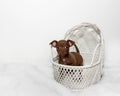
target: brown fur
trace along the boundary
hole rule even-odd
[[[59,63],[61,64],[75,66],[83,66],[83,59],[79,52],[79,51],[74,41],[70,40],[65,41],[67,40],[63,40],[57,41],[55,40],[50,43],[52,46],[53,47],[55,47],[58,53],[59,59]],[[73,46],[74,44],[75,47],[77,52],[69,52],[69,47]]]

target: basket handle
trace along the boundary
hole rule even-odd
[[[101,44],[97,44],[97,45],[94,50],[91,62],[91,66],[92,65],[95,57],[95,54],[100,45]],[[99,58],[100,58],[100,53],[102,52],[99,52]],[[98,59],[99,62],[100,59]]]
[[[88,23],[83,23],[79,25],[77,25],[68,30],[65,35],[64,39],[66,39],[72,35],[71,33],[74,33],[76,29],[77,30],[78,30],[83,27],[87,27],[91,28],[95,30],[97,34],[99,34],[101,38],[101,32],[99,28],[94,24]]]
[[[80,52],[76,44],[74,44],[74,46],[76,50],[77,53],[81,53]]]

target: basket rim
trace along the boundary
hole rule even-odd
[[[60,64],[53,61],[53,58],[51,58],[51,63],[54,65],[56,65],[60,67],[73,68],[75,68],[86,69],[94,67],[102,63],[99,62],[101,61],[98,61],[95,63],[91,65],[87,65],[79,66],[73,66]]]

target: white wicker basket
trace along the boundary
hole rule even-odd
[[[102,68],[103,70],[104,52],[104,45],[103,38],[100,31],[95,25],[87,23],[82,23],[81,25],[75,26],[68,31],[65,36],[65,40],[70,39],[75,41],[79,49],[84,61],[83,62],[84,66],[70,66],[58,64],[58,62],[56,50],[55,51],[53,47],[52,50],[52,57],[51,61],[53,65],[54,75],[55,80],[61,84],[67,87],[67,88],[74,89],[79,89],[84,88],[91,85],[95,83],[101,79],[103,72]],[[70,51],[75,51],[75,48],[71,46]]]

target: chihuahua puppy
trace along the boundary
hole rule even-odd
[[[63,40],[57,41],[55,40],[51,42],[50,45],[55,48],[56,48],[58,54],[59,60],[57,61],[61,64],[75,66],[83,66],[83,60],[82,56],[81,56],[77,46],[76,45],[74,41],[70,40]],[[75,46],[77,52],[69,52],[69,48],[72,46]]]

